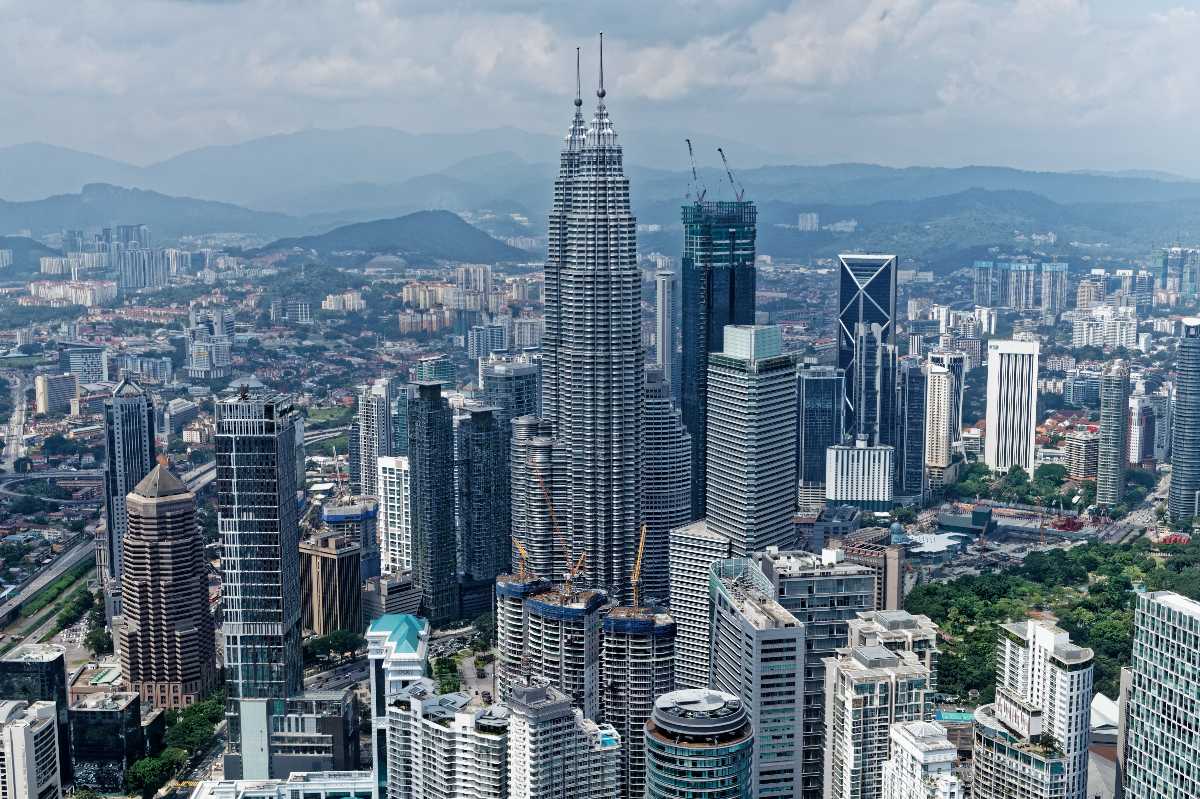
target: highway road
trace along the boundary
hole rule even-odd
[[[55,580],[70,569],[94,555],[95,546],[94,539],[86,538],[57,559],[44,571],[12,597],[0,605],[0,623],[6,623],[19,609],[21,604],[27,601],[38,591]]]

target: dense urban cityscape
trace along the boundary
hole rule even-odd
[[[563,136],[536,171],[544,218],[489,197],[281,236],[143,189],[150,224],[115,186],[83,185],[79,195],[95,212],[0,212],[0,667],[0,798],[128,796],[204,799],[1171,799],[1200,796],[1200,481],[1200,232],[1146,246],[1070,240],[1051,229],[1010,228],[1003,238],[905,250],[866,246],[883,226],[822,203],[782,206],[763,170],[739,170],[733,146],[703,150],[681,136],[675,198],[644,221],[635,198],[650,175],[622,134],[620,92],[606,89],[603,36],[592,66],[576,52],[574,97],[562,94]],[[891,243],[943,235],[917,223]]]

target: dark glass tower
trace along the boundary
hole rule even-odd
[[[684,245],[681,269],[681,359],[679,395],[682,399],[682,418],[692,442],[692,519],[706,516],[705,484],[706,478],[707,376],[709,354],[723,351],[725,325],[754,325],[755,294],[756,206],[750,201],[705,201],[683,206]]]
[[[135,382],[125,379],[116,387],[111,398],[105,399],[104,410],[106,453],[104,467],[106,542],[106,592],[112,599],[109,610],[116,614],[119,610],[123,542],[128,524],[125,504],[127,496],[152,469],[155,462],[155,410],[150,398]]]
[[[64,786],[74,782],[74,772],[69,714],[68,680],[64,650],[59,646],[34,644],[24,646],[0,657],[0,700],[51,701],[56,703],[56,723],[61,781]]]
[[[1200,514],[1197,508],[1197,496],[1200,491],[1200,317],[1183,319],[1183,333],[1177,352],[1177,381],[1171,440],[1171,458],[1172,470],[1168,503],[1168,509],[1172,520],[1183,520]]]
[[[451,408],[441,394],[441,382],[422,381],[417,383],[408,403],[411,514],[414,584],[421,590],[421,614],[437,627],[458,618],[457,549],[455,522],[454,440]]]
[[[844,385],[845,377],[843,370],[829,366],[809,366],[799,370],[797,400],[797,461],[798,479],[802,485],[823,485],[826,478],[826,448],[842,443],[843,435]]]
[[[494,581],[497,576],[508,571],[511,561],[510,462],[510,425],[501,408],[473,407],[467,410],[467,417],[460,420],[456,438],[458,450],[458,524],[464,559],[463,570],[468,577],[477,581]]]
[[[927,373],[919,357],[906,357],[899,360],[897,379],[897,428],[895,440],[895,495],[905,497],[924,496],[926,487],[925,470],[925,431],[927,388]]]
[[[868,445],[894,444],[895,418],[895,356],[896,256],[890,255],[839,254],[838,366],[846,371],[845,428],[850,439],[866,439]]]

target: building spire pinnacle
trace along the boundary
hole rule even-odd
[[[575,107],[578,108],[582,107],[580,61],[580,48],[576,47],[576,90],[574,102]]]
[[[603,32],[600,32],[599,53],[599,84],[597,92],[597,96],[602,102],[606,95],[604,84],[604,72],[603,49]]]

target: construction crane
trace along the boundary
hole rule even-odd
[[[546,502],[553,533],[563,552],[566,569],[564,577],[563,594],[564,599],[572,594],[573,583],[576,577],[583,572],[586,561],[586,552],[582,553],[576,562],[569,542],[562,533],[557,521],[551,496],[539,470],[535,469],[534,472]]]
[[[640,595],[640,580],[643,557],[647,531],[647,525],[643,523],[640,534],[640,538],[631,579],[632,595],[633,601],[632,606],[635,608],[639,607]]]
[[[703,202],[707,189],[699,179],[694,156],[693,146],[689,137],[685,139],[687,145],[689,156],[693,185],[698,188],[698,192],[695,202],[699,203]]]
[[[518,577],[523,580],[527,580],[531,578],[536,578],[536,575],[528,569],[528,553],[522,544],[515,536],[511,536],[511,540],[518,552],[519,557],[518,564]]]
[[[736,200],[739,202],[743,201],[744,195],[744,189],[740,183],[735,178],[730,168],[725,154],[722,148],[718,146],[717,150],[720,156],[732,188],[734,189]]]

